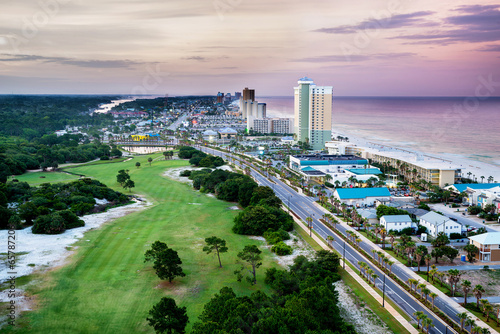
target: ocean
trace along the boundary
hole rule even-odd
[[[403,148],[441,155],[453,156],[487,163],[500,167],[500,98],[490,98],[479,100],[475,98],[453,97],[333,97],[333,131],[347,136],[351,135],[376,142]],[[293,117],[293,96],[288,97],[258,97],[257,101],[267,103],[267,113],[269,117]]]

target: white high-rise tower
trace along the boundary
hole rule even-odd
[[[332,102],[333,86],[316,86],[312,79],[305,77],[298,80],[298,87],[294,87],[294,100],[295,122],[294,132],[297,136],[297,141],[308,141],[314,150],[320,150],[325,148],[325,143],[331,140],[332,120]]]

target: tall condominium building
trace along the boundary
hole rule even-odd
[[[254,101],[255,99],[255,91],[254,89],[250,89],[247,87],[245,87],[242,92],[242,96],[243,100],[249,100]]]
[[[294,87],[294,100],[295,122],[294,132],[297,136],[297,141],[306,141],[307,139],[314,150],[320,150],[324,148],[326,142],[331,140],[332,118],[332,102],[333,86],[316,86],[312,79],[305,77],[298,80],[298,87]]]
[[[266,134],[272,133],[281,134],[289,134],[293,132],[293,119],[287,118],[257,118],[253,120],[253,131]]]

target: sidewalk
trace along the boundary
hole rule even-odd
[[[486,323],[482,321],[473,314],[460,305],[454,300],[446,295],[438,289],[431,284],[427,284],[427,288],[438,295],[438,297],[450,305],[453,305],[453,308],[457,310],[457,314],[458,313],[466,312],[471,318],[475,320],[477,325],[481,327],[488,328],[491,334],[500,334]],[[422,283],[427,283],[418,275],[409,268],[404,265],[396,259],[387,253],[381,248],[365,237],[361,234],[357,233],[362,241],[366,243],[375,249],[377,248],[384,253],[384,255],[394,262],[393,268],[396,267],[405,272],[407,276],[417,280]],[[336,216],[334,215],[332,216],[343,226],[353,231],[357,232],[346,223]],[[315,203],[318,207],[322,209],[325,213],[330,213],[321,206],[319,204]]]
[[[347,265],[345,267],[345,271],[359,283],[378,303],[382,305],[382,297],[375,291],[371,285],[370,285]],[[403,326],[407,329],[409,333],[414,334],[419,334],[419,331],[413,327],[413,325],[409,322],[395,309],[389,303],[385,303],[385,307],[388,312]],[[323,249],[331,251],[326,242],[314,234],[312,234],[313,240],[317,242]],[[306,226],[298,219],[293,215],[292,216],[293,218],[300,227],[307,232],[309,232]],[[343,262],[340,258],[340,265],[343,266]]]

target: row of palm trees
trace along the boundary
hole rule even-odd
[[[422,331],[424,331],[424,328],[426,333],[429,333],[430,328],[434,327],[433,320],[428,317],[423,311],[416,311],[416,312],[412,314],[416,317],[417,323],[417,328],[420,328],[420,323],[422,326]]]
[[[469,317],[467,312],[461,312],[463,313],[458,313],[457,316],[460,320],[461,333],[465,331],[465,327],[469,327],[469,331],[468,332],[472,334],[490,334],[491,332],[488,328],[484,328],[477,326],[475,320],[470,317]]]

